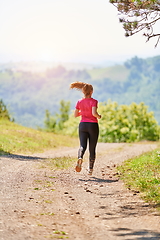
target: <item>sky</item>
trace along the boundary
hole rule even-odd
[[[152,39],[148,42],[146,42],[146,38],[142,36],[142,32],[131,37],[125,37],[125,32],[120,22],[119,24],[118,10],[107,0],[0,0],[0,63],[12,61],[25,61],[80,62],[97,64],[107,62],[115,62],[124,61],[133,57],[136,56],[144,58],[160,55],[160,42],[157,48],[153,47],[156,43],[156,39]],[[157,29],[160,29],[160,22]]]

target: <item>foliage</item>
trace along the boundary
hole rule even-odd
[[[48,149],[59,148],[57,147],[68,146],[66,147],[78,145],[78,141],[77,138],[71,138],[71,137],[58,134],[45,132],[29,128],[24,127],[4,119],[0,119],[0,154],[9,153],[25,153],[42,152]]]
[[[99,122],[101,131],[100,137],[100,141],[105,142],[131,142],[143,140],[151,140],[155,141],[159,139],[160,133],[160,129],[154,117],[153,112],[148,112],[147,110],[147,106],[145,106],[143,102],[139,104],[133,103],[127,106],[128,105],[119,105],[115,102],[108,101],[108,103],[105,103],[101,105],[99,110],[101,114],[103,117],[101,121]]]
[[[46,130],[53,132],[62,130],[65,122],[68,120],[69,116],[70,106],[70,102],[68,101],[61,100],[60,103],[60,107],[59,109],[60,113],[55,115],[56,116],[51,116],[50,112],[47,109],[46,111],[46,115],[44,123],[45,123]]]
[[[62,100],[60,102],[60,110],[59,108],[60,113],[56,116],[58,116],[58,127],[61,131],[63,128],[64,123],[68,120],[69,116],[70,108],[70,101],[66,101]]]
[[[160,4],[159,0],[110,0],[110,3],[117,7],[118,11],[120,15],[120,22],[123,23],[123,28],[124,28],[126,32],[125,36],[131,36],[141,31],[143,31],[143,35],[149,40],[150,38],[157,37],[158,39],[155,46],[157,46],[158,43],[160,38],[160,33],[156,33],[156,31],[155,27],[158,22],[160,19]]]
[[[6,119],[12,121],[15,121],[13,119],[11,120],[11,118],[6,106],[1,98],[0,103],[0,120],[1,118]]]
[[[52,117],[50,113],[47,109],[46,111],[45,120],[44,119],[45,128],[46,130],[54,132],[56,127],[56,119],[53,115]]]
[[[129,105],[120,105],[119,106],[117,102],[113,102],[109,100],[108,102],[101,103],[98,110],[102,116],[102,120],[99,120],[100,132],[99,141],[104,142],[132,142],[144,140],[150,140],[154,141],[159,140],[160,134],[160,128],[157,123],[154,117],[153,112],[147,112],[148,107],[144,105],[143,102],[139,104],[133,103]],[[73,114],[65,124],[65,128],[64,132],[73,136],[76,136],[78,132],[77,133],[78,124],[77,120],[73,120]]]
[[[160,207],[160,152],[156,150],[145,154],[144,154],[139,157],[125,161],[122,166],[118,166],[118,170],[121,177],[125,182],[128,188],[132,190],[137,190],[141,192],[144,199],[147,201],[155,203]]]
[[[78,136],[78,126],[80,119],[77,117],[76,119],[73,115],[73,112],[69,117],[68,121],[65,122],[64,125],[63,133],[67,135],[73,136],[77,137],[75,136]]]

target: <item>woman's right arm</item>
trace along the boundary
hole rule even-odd
[[[81,115],[79,109],[75,109],[74,113],[74,117],[79,117]]]
[[[100,116],[102,115],[98,114],[97,109],[97,107],[92,107],[92,115],[97,118],[100,119],[102,117]]]

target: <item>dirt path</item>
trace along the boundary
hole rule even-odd
[[[93,175],[90,178],[87,174],[88,163],[86,154],[82,172],[76,173],[73,167],[67,170],[52,171],[47,168],[40,168],[45,158],[59,156],[77,156],[77,148],[73,149],[66,148],[56,151],[49,151],[45,153],[32,156],[23,156],[13,155],[0,157],[0,165],[1,169],[0,178],[1,193],[0,198],[0,240],[30,240],[59,239],[82,240],[124,240],[137,239],[139,240],[160,239],[160,216],[151,206],[140,199],[139,194],[126,189],[122,181],[117,179],[115,172],[115,165],[119,164],[124,160],[156,148],[156,144],[150,143],[128,144],[121,143],[119,144],[107,144],[100,143],[97,148],[97,158]]]

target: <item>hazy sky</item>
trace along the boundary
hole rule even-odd
[[[146,43],[146,39],[142,35],[142,33],[128,38],[125,37],[123,28],[119,21],[117,9],[107,0],[0,0],[0,62],[27,60],[63,61],[93,63],[100,63],[106,61],[122,61],[134,56],[145,57],[160,55],[160,42],[158,48],[153,48],[157,40],[153,38],[150,42]],[[160,31],[160,21],[158,28]]]

